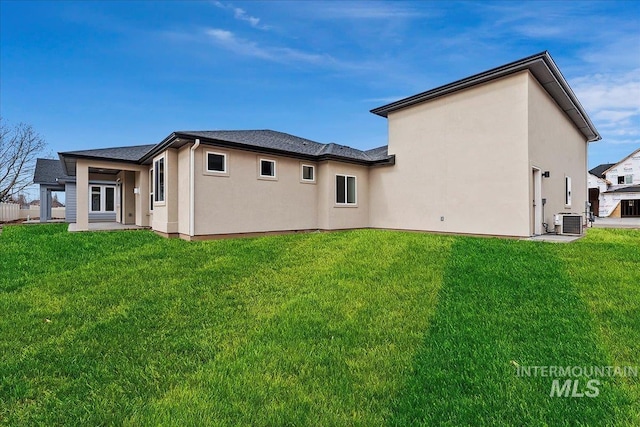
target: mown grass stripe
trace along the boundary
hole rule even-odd
[[[391,425],[528,425],[532,424],[563,425],[613,425],[621,415],[619,408],[629,409],[630,401],[614,382],[606,380],[598,398],[549,398],[552,379],[547,377],[518,377],[512,360],[521,365],[593,366],[610,364],[608,356],[600,347],[586,307],[551,247],[530,242],[489,239],[458,238],[454,244],[448,264],[436,314],[414,361],[414,370],[399,398]]]
[[[286,250],[294,256],[280,259],[273,269],[248,278],[239,287],[256,295],[245,295],[249,311],[255,318],[236,330],[247,329],[241,347],[227,347],[198,372],[129,421],[134,424],[150,418],[156,423],[176,422],[190,424],[202,421],[202,414],[208,414],[224,424],[267,425],[380,425],[390,413],[389,396],[395,393],[420,337],[416,332],[425,328],[434,305],[451,239],[432,236],[428,245],[418,237],[399,234],[400,240],[385,232],[358,231],[305,237]],[[407,277],[408,265],[413,267],[413,274]]]
[[[610,365],[640,367],[640,230],[589,229],[587,238],[582,239],[570,245],[555,245],[550,248],[562,262],[572,285],[577,291],[588,310],[595,324],[594,329],[600,344],[606,351],[610,358]],[[616,377],[614,382],[630,397],[631,405],[616,408],[621,424],[636,426],[640,425],[640,376]]]

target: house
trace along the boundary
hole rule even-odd
[[[610,217],[614,218],[627,217],[640,217],[640,149],[637,149],[619,162],[599,165],[589,171],[588,184],[591,204],[598,207],[593,209],[601,217]],[[593,198],[597,193],[597,200]]]
[[[74,211],[68,217],[79,230],[88,230],[89,222],[106,220],[151,227],[159,234],[191,239],[270,232],[378,228],[505,236],[532,236],[553,228],[553,214],[574,213],[584,222],[587,197],[586,175],[587,143],[601,138],[547,51],[374,109],[372,113],[388,119],[388,145],[364,151],[332,143],[326,144],[270,130],[210,131],[175,131],[157,144],[59,153],[59,173],[39,182],[44,190],[65,184],[68,210]]]
[[[599,216],[599,206],[600,194],[606,191],[608,186],[608,182],[603,178],[601,177],[601,173],[598,172],[601,165],[589,171],[587,175],[588,201],[590,208],[590,213],[595,216]]]

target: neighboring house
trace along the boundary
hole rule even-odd
[[[640,217],[640,149],[638,149],[617,163],[600,165],[588,172],[598,180],[589,179],[588,185],[590,194],[596,193],[594,189],[598,187],[598,209],[593,209],[601,217],[611,217],[615,218],[626,217]]]
[[[372,110],[389,121],[389,145],[365,151],[336,144],[324,144],[271,130],[243,131],[175,131],[156,145],[58,153],[64,182],[73,184],[72,192],[67,191],[67,210],[75,209],[76,229],[87,230],[90,221],[104,220],[102,214],[118,222],[148,226],[162,235],[194,239],[226,235],[324,229],[378,228],[509,236],[528,236],[543,233],[557,213],[575,213],[584,220],[587,199],[586,170],[587,143],[601,137],[547,51]]]
[[[601,193],[607,191],[608,183],[604,178],[600,178],[601,174],[596,175],[594,172],[597,173],[598,169],[601,165],[589,171],[587,175],[588,199],[590,206],[590,213],[596,216],[599,216],[600,196]]]

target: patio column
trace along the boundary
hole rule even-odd
[[[78,159],[76,165],[76,194],[77,202],[76,211],[77,209],[76,218],[76,230],[81,231],[89,231],[89,195],[88,191],[89,187],[89,168],[87,163],[80,159]]]
[[[48,191],[45,185],[40,185],[40,222],[42,223],[46,223],[49,218],[48,219],[47,202],[47,197]]]

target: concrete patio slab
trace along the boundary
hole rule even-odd
[[[570,243],[584,237],[584,235],[567,235],[547,234],[543,234],[545,235],[540,235],[527,238],[522,240],[540,241],[542,242],[563,243]]]
[[[96,222],[94,223],[89,223],[89,231],[116,231],[127,230],[146,229],[150,227],[144,227],[133,224],[122,224],[115,222]],[[87,231],[85,230],[77,230],[76,223],[70,223],[68,230],[70,232]]]

